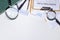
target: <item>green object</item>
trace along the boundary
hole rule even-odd
[[[1,15],[3,11],[4,12],[9,5],[9,4],[8,0],[0,0],[0,13]],[[18,0],[10,0],[11,2],[11,6],[17,3],[17,1],[20,1]]]

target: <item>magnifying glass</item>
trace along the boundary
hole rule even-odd
[[[19,5],[15,4],[17,7],[17,9],[13,7],[8,7],[5,13],[7,17],[11,20],[15,20],[18,16],[19,11],[23,6],[27,0],[23,0],[25,1],[18,7],[18,6]],[[11,1],[9,0],[9,5],[11,5]],[[9,8],[9,9],[8,10],[8,8]]]
[[[18,10],[16,8],[12,8],[12,7],[8,9],[7,9],[5,13],[7,17],[11,20],[13,20],[17,18],[18,16]]]
[[[54,11],[50,11],[50,10],[45,14],[47,15],[47,19],[51,21],[55,20],[60,26],[60,23],[58,19],[56,17],[56,12]]]

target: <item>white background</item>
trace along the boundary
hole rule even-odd
[[[48,24],[51,22],[48,22],[48,19],[46,23],[46,20],[44,20],[45,16],[43,17],[31,15],[32,14],[27,15],[23,15],[19,14],[18,18],[15,20],[9,20],[6,16],[4,12],[1,16],[0,14],[0,40],[60,40],[60,26],[57,24],[56,24],[55,20],[53,23],[52,21],[53,25],[52,24]]]

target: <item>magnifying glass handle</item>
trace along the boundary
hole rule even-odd
[[[57,18],[56,21],[60,26],[60,23]]]
[[[8,4],[11,5],[11,0],[8,0]]]
[[[25,0],[20,6],[18,9],[20,10],[27,0]]]

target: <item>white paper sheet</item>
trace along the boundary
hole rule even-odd
[[[59,0],[40,0],[36,1],[38,0],[34,0],[34,8],[40,9],[42,7],[50,7],[54,9],[55,10],[59,10],[59,2],[60,4]]]

